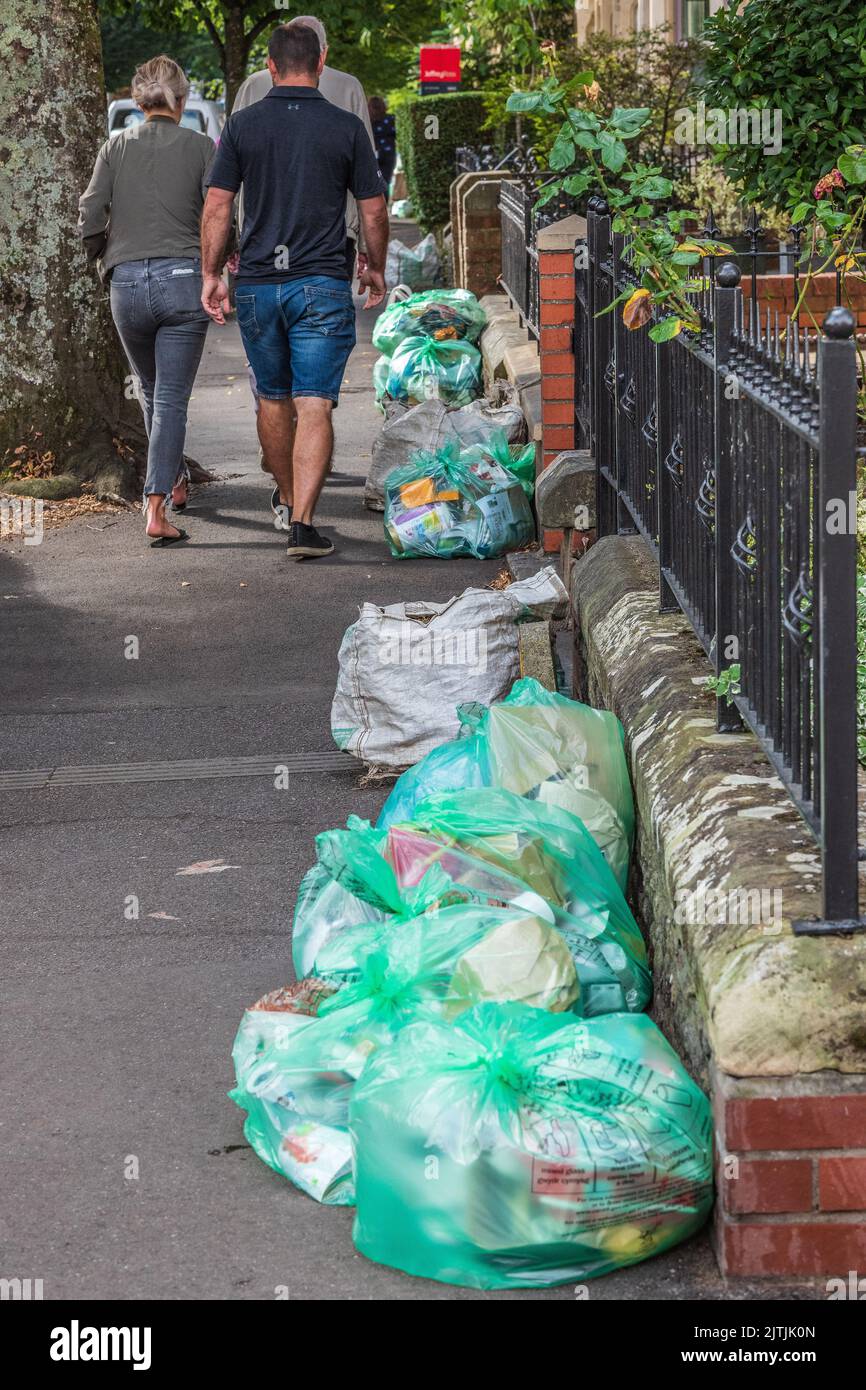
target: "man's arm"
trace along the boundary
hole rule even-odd
[[[386,200],[383,195],[357,200],[367,255],[367,264],[359,276],[359,288],[369,290],[364,307],[369,309],[381,303],[385,295],[384,273],[389,233],[389,222]]]
[[[201,302],[207,313],[219,324],[225,323],[225,310],[229,302],[229,291],[220,276],[231,226],[234,197],[233,191],[210,186],[204,208],[201,227],[201,251],[203,283]]]
[[[375,154],[375,141],[369,111],[367,99],[360,80],[354,79],[351,87],[349,101],[349,109],[361,119],[369,138],[371,147]],[[368,259],[363,220],[359,225],[358,248],[358,264],[359,274],[365,271]]]

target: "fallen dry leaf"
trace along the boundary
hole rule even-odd
[[[228,864],[222,859],[198,861],[175,872],[177,876],[190,876],[211,873],[220,873],[232,869],[238,869],[242,866]]]

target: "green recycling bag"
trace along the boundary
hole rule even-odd
[[[321,974],[324,948],[348,929],[396,918],[408,920],[435,906],[451,906],[464,903],[482,906],[509,904],[519,898],[547,917],[551,910],[526,882],[511,872],[502,855],[479,856],[412,826],[396,826],[385,832],[352,815],[345,828],[326,831],[316,837],[317,863],[302,880],[294,916],[292,934],[293,965],[298,976]]]
[[[343,1205],[353,1201],[347,1131],[348,1099],[371,1054],[416,1017],[454,1019],[477,1002],[490,998],[527,1000],[539,1007],[561,1010],[579,1007],[580,988],[576,969],[563,936],[547,922],[522,908],[482,908],[457,906],[405,922],[366,925],[340,935],[320,953],[325,968],[328,956],[346,983],[317,1002],[314,1015],[283,1015],[266,1023],[245,1014],[233,1050],[238,1084],[229,1095],[249,1114],[244,1130],[259,1157],[317,1200]],[[316,988],[334,989],[333,981],[322,980]]]
[[[483,442],[467,446],[462,451],[461,458],[464,463],[472,464],[486,459],[495,462],[499,467],[517,478],[529,498],[534,497],[536,478],[536,444],[532,441],[526,444],[511,444],[504,430],[497,429]]]
[[[310,979],[270,992],[245,1012],[234,1043],[232,1053],[237,1085],[228,1095],[247,1113],[243,1133],[260,1159],[317,1200],[339,1206],[353,1200],[351,1151],[345,1127],[337,1128],[296,1114],[291,1104],[291,1096],[277,1088],[249,1084],[251,1076],[255,1076],[263,1053],[305,1027],[337,987],[327,982]]]
[[[534,534],[534,519],[524,491],[517,478],[484,453],[469,457],[471,451],[461,451],[458,442],[452,438],[434,452],[418,450],[411,453],[408,462],[389,472],[385,482],[384,529],[392,554],[399,558],[420,555],[441,558],[470,555],[476,558],[490,558],[529,541]]]
[[[411,820],[419,800],[447,787],[497,786],[570,812],[583,821],[603,853],[621,887],[625,889],[634,831],[634,809],[620,723],[609,711],[597,710],[548,690],[531,678],[518,679],[506,699],[487,707],[475,705],[458,710],[466,736],[438,747],[398,779],[376,823],[382,829],[397,821]]]
[[[433,798],[418,805],[416,821],[381,831],[352,816],[347,830],[325,831],[316,841],[323,886],[320,895],[301,893],[293,927],[292,947],[295,972],[344,979],[356,970],[355,948],[365,937],[352,929],[365,926],[365,910],[405,920],[430,909],[464,903],[480,906],[519,905],[557,928],[564,938],[576,967],[581,989],[581,1013],[589,1017],[602,1013],[646,1008],[652,991],[643,939],[618,886],[588,831],[576,817],[500,790],[486,789]],[[332,911],[336,890],[344,895],[338,914]]]
[[[581,982],[581,1011],[587,1018],[608,1012],[641,1010],[649,1004],[652,988],[644,941],[614,873],[583,821],[566,810],[498,788],[487,787],[440,793],[417,803],[410,824],[415,833],[423,830],[448,844],[508,871],[551,904],[555,921],[572,946]],[[598,959],[589,960],[586,946],[576,948],[575,935],[596,943],[608,969],[600,968]],[[389,833],[402,829],[398,822]]]
[[[390,357],[384,393],[395,400],[416,404],[429,399],[440,399],[448,405],[465,405],[480,394],[482,362],[478,348],[464,339],[438,341],[423,334],[403,338]],[[381,376],[373,374],[378,393]]]
[[[475,344],[486,323],[486,315],[474,294],[464,289],[435,289],[412,295],[389,305],[379,316],[373,328],[372,343],[378,351],[389,357],[406,338],[424,335],[436,341],[450,341],[462,339]]]
[[[448,1026],[437,1020],[418,1020],[372,1057],[352,1095],[349,1120],[355,1167],[356,1194],[355,1245],[370,1260],[419,1276],[477,1288],[542,1287],[592,1278],[660,1252],[692,1235],[704,1223],[712,1203],[712,1123],[709,1103],[654,1024],[644,1015],[613,1015],[587,1022],[517,1004],[484,1003]]]

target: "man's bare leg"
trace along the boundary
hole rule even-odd
[[[329,469],[333,447],[332,403],[329,399],[300,395],[294,399],[297,416],[293,455],[294,493],[293,520],[312,527],[314,510]]]
[[[257,430],[267,469],[273,476],[279,490],[281,503],[293,507],[293,449],[295,430],[295,415],[294,402],[290,399],[276,401],[260,399],[257,417]]]

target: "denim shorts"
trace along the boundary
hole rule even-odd
[[[318,276],[272,284],[242,284],[237,287],[235,297],[239,327],[260,398],[277,401],[291,397],[308,396],[330,399],[336,407],[347,360],[356,341],[354,307],[349,282],[332,277]]]

